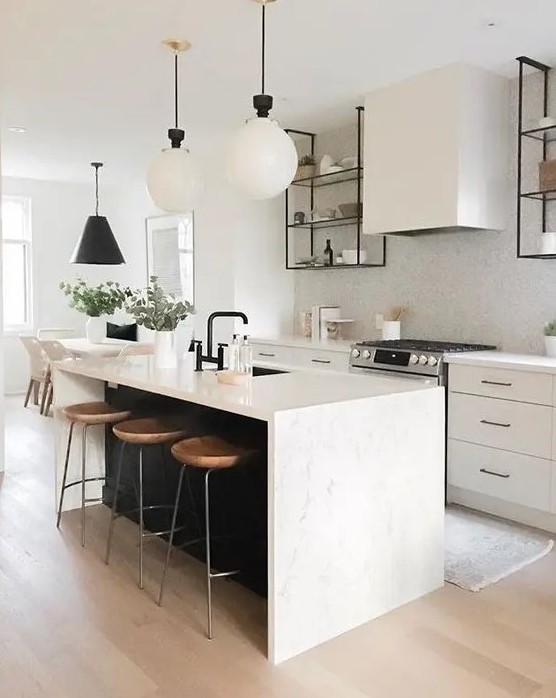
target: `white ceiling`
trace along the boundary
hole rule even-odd
[[[114,178],[142,177],[150,156],[165,143],[165,132],[172,118],[172,57],[159,43],[168,36],[187,37],[194,48],[182,58],[181,80],[182,124],[188,129],[190,148],[215,131],[230,127],[251,114],[251,95],[259,90],[259,38],[260,6],[247,0],[0,0],[0,107],[3,174],[56,179],[84,179],[90,177],[88,162],[103,158]],[[375,87],[436,66],[459,61],[475,63],[512,77],[516,71],[515,56],[525,54],[549,62],[556,59],[556,2],[552,0],[283,0],[268,7],[268,57],[267,90],[276,97],[274,114],[284,126],[317,129],[348,121],[351,108]],[[7,126],[25,126],[25,135],[8,132]]]

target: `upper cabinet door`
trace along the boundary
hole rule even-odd
[[[469,66],[457,65],[432,71],[371,93],[365,100],[364,189],[364,211],[363,232],[367,234],[408,234],[458,229],[503,229],[506,225],[508,206],[509,84],[506,79]]]

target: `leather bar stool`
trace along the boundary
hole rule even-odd
[[[138,511],[140,539],[139,552],[139,587],[143,589],[143,542],[145,538],[163,535],[171,531],[145,532],[144,521],[144,511],[156,509],[173,509],[172,504],[151,505],[145,506],[143,494],[143,451],[145,447],[169,444],[177,441],[185,436],[187,432],[160,418],[142,418],[120,422],[113,427],[113,433],[122,443],[119,461],[117,470],[111,516],[106,549],[105,563],[109,565],[115,519],[119,516]],[[117,512],[118,491],[120,486],[122,467],[126,445],[134,445],[138,447],[139,453],[138,462],[139,490],[138,494],[139,504],[138,508],[122,512]]]
[[[201,436],[180,441],[172,446],[171,451],[175,459],[184,466],[181,470],[177,489],[171,528],[167,551],[159,593],[158,605],[162,605],[166,577],[172,550],[178,509],[185,470],[188,467],[204,470],[205,520],[206,570],[207,598],[207,637],[212,640],[212,592],[211,585],[212,579],[220,577],[229,577],[240,572],[236,570],[212,573],[211,564],[210,502],[209,479],[212,474],[236,466],[254,452],[228,442],[217,436]]]
[[[85,546],[85,504],[103,501],[100,499],[86,499],[86,483],[94,481],[105,481],[105,476],[91,477],[86,477],[87,437],[88,428],[92,426],[105,426],[129,419],[131,412],[127,410],[120,410],[104,402],[92,402],[71,405],[63,408],[62,412],[70,424],[60,498],[57,516],[57,527],[60,526],[64,496],[67,489],[77,485],[81,485],[81,523],[82,545]],[[67,476],[74,428],[76,424],[82,425],[82,458],[81,479],[67,484]]]

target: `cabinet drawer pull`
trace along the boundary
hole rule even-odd
[[[274,358],[275,356],[275,354],[274,353],[258,352],[258,355],[263,357],[267,357]]]
[[[331,364],[331,362],[330,360],[313,359],[311,360],[313,363],[322,364]]]
[[[510,382],[502,382],[486,380],[481,380],[481,383],[487,385],[497,386],[502,387],[512,387],[512,383]]]
[[[509,474],[501,473],[489,470],[485,468],[481,468],[480,471],[481,473],[486,474],[505,479],[507,479],[511,476]]]
[[[511,427],[511,423],[500,423],[482,419],[481,424],[500,427],[507,428]]]

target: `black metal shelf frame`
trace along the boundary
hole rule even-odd
[[[541,202],[542,233],[547,232],[547,203],[556,199],[556,191],[531,191],[523,192],[522,187],[523,159],[523,139],[532,139],[542,143],[542,160],[546,162],[548,154],[548,146],[551,142],[556,141],[556,125],[523,130],[524,116],[524,68],[527,66],[541,72],[543,77],[543,85],[542,108],[544,117],[548,116],[549,96],[549,75],[552,69],[547,65],[525,56],[521,56],[516,59],[519,64],[518,106],[517,193],[517,257],[523,259],[556,259],[556,255],[550,254],[526,254],[521,252],[522,232],[522,203],[524,199],[535,200]]]
[[[363,139],[363,124],[364,106],[357,106],[357,167],[348,169],[341,172],[331,173],[295,180],[285,193],[285,238],[286,269],[293,270],[326,270],[352,268],[374,268],[386,266],[386,237],[382,236],[382,263],[373,264],[360,262],[361,239],[362,233],[362,217]],[[351,225],[357,226],[357,264],[343,264],[330,266],[306,265],[297,264],[289,265],[289,234],[291,229],[304,229],[310,231],[310,255],[314,257],[314,231],[323,228],[345,227]],[[294,187],[305,187],[310,189],[310,211],[315,209],[315,189],[351,181],[357,182],[357,207],[359,214],[353,217],[344,217],[319,221],[308,221],[302,224],[289,224],[290,207],[289,203],[290,189]],[[317,134],[294,129],[286,129],[287,133],[310,138],[310,154],[314,159]]]

